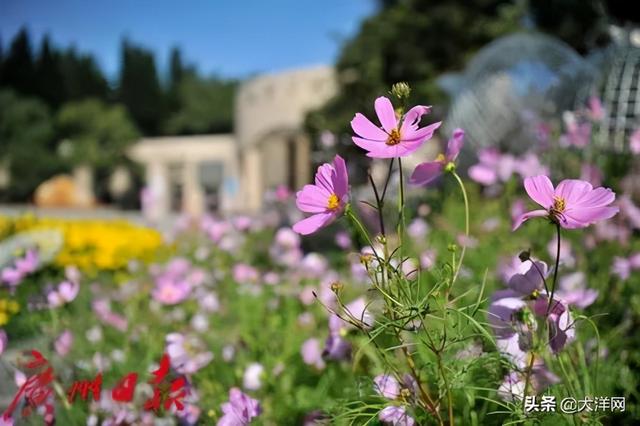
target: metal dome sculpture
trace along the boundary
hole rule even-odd
[[[612,37],[615,42],[609,49],[606,62],[610,65],[601,84],[601,96],[606,113],[598,134],[597,141],[603,148],[608,148],[618,152],[628,152],[630,134],[640,127],[640,28],[625,29],[614,27],[612,31]]]
[[[524,151],[536,142],[533,126],[543,120],[559,117],[564,110],[573,109],[576,103],[585,99],[597,76],[596,70],[570,47],[562,42],[549,36],[534,33],[518,33],[500,38],[480,50],[470,62],[457,84],[457,91],[446,121],[447,131],[459,126],[465,129],[469,143],[475,149],[490,146],[494,146],[516,153]]]

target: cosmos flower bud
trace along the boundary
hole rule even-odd
[[[408,83],[404,82],[398,82],[393,85],[391,90],[391,94],[401,100],[409,97],[410,93],[411,93],[411,89]]]

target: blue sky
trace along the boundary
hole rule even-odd
[[[309,65],[333,63],[344,39],[356,33],[362,19],[373,13],[376,6],[373,0],[172,0],[0,0],[0,37],[5,48],[16,32],[25,25],[38,42],[42,35],[48,33],[56,44],[65,46],[73,44],[80,50],[92,53],[111,78],[119,68],[119,52],[121,40],[125,37],[155,51],[158,64],[164,69],[170,47],[176,45],[180,47],[187,62],[196,64],[200,71],[207,74],[214,73],[224,77],[245,77],[253,74]]]

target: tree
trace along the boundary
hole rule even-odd
[[[140,47],[134,46],[125,40],[122,45],[122,63],[118,91],[118,98],[128,109],[135,122],[145,135],[157,135],[164,116],[165,106],[163,93],[159,81],[156,69],[154,57],[152,53]]]
[[[446,72],[463,69],[468,59],[480,48],[494,39],[519,28],[523,12],[522,7],[507,0],[436,0],[427,2],[419,0],[384,1],[379,12],[364,21],[357,35],[344,44],[336,65],[339,84],[338,95],[323,108],[307,116],[307,125],[313,134],[326,129],[341,134],[349,132],[349,123],[355,111],[372,113],[374,98],[388,92],[392,84],[401,81],[409,82],[413,90],[410,103],[425,103],[441,107],[445,103],[446,97],[436,84],[437,77]],[[434,115],[442,114],[441,110],[434,110]]]
[[[21,94],[26,95],[34,93],[33,83],[34,79],[34,63],[30,39],[26,29],[22,28],[13,39],[7,55],[3,64],[2,80],[0,81],[0,85],[10,87]]]
[[[108,105],[96,99],[88,99],[81,101],[65,104],[60,110],[57,116],[58,133],[61,140],[71,145],[67,148],[72,163],[76,165],[88,165],[96,167],[110,167],[124,158],[126,148],[138,138],[138,133],[125,108],[121,105]]]
[[[34,98],[24,98],[9,90],[0,90],[0,162],[9,164],[11,180],[9,189],[0,194],[0,198],[6,201],[25,201],[31,197],[38,184],[62,170],[63,165],[56,153],[54,143],[54,132],[52,120],[47,105]]]
[[[51,107],[55,109],[65,100],[67,93],[65,89],[65,82],[62,73],[59,53],[52,47],[48,36],[45,36],[42,40],[38,57],[35,66],[35,76],[33,84],[36,94],[42,99]]]
[[[178,110],[169,117],[164,131],[169,134],[187,134],[220,133],[231,132],[233,125],[233,102],[237,83],[233,81],[227,81],[216,79],[202,79],[194,74],[188,74],[182,78],[177,88]]]

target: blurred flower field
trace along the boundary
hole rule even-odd
[[[420,117],[430,111],[421,105],[396,116],[388,99],[375,103],[382,128],[359,113],[352,123],[359,147],[391,164],[386,182],[373,182],[367,199],[359,200],[348,184],[349,158],[338,157],[318,169],[314,185],[307,185],[295,197],[284,194],[261,216],[181,218],[171,230],[158,231],[120,221],[57,220],[27,216],[15,219],[0,218],[2,285],[0,292],[0,351],[7,379],[0,388],[9,397],[28,379],[13,360],[24,350],[39,350],[55,371],[51,394],[36,415],[48,424],[173,424],[264,425],[312,424],[475,425],[526,424],[637,424],[640,353],[637,327],[640,320],[640,244],[636,154],[599,153],[573,124],[545,133],[545,152],[531,150],[516,156],[493,149],[480,152],[466,179],[456,163],[464,143],[464,131],[455,131],[443,154],[403,176],[394,166],[433,136],[440,123],[419,127]],[[599,407],[577,413],[526,409],[525,401],[543,397],[566,398],[625,397],[625,410]],[[160,370],[185,386],[178,403],[149,408],[155,396],[153,378]],[[69,402],[69,386],[76,380],[93,380],[101,372],[101,390]],[[115,401],[111,390],[132,371],[139,377],[130,401]],[[582,113],[580,120],[597,127],[597,118]],[[290,208],[294,203],[311,217],[304,219]]]

